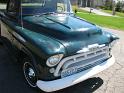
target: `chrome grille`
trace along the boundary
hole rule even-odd
[[[68,63],[68,65],[66,64],[63,65],[67,67],[63,68],[66,69],[77,66],[85,66],[93,63],[98,61],[106,59],[106,54],[104,53],[105,54],[101,54],[95,57],[90,58],[85,60],[81,59],[83,60],[78,62],[72,63]]]
[[[84,53],[79,54],[72,56],[66,58],[62,60],[56,69],[55,73],[53,74],[56,76],[62,75],[61,74],[61,72],[66,71],[71,68],[75,68],[75,67],[79,68],[82,67],[86,67],[86,66],[94,64],[96,62],[100,62],[98,61],[104,60],[110,57],[109,53],[110,55],[109,47],[107,46],[105,46],[103,47],[98,48],[94,51],[88,51]]]

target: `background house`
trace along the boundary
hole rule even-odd
[[[80,7],[94,7],[103,6],[105,4],[106,0],[71,0],[71,2],[74,6],[74,4],[79,6]]]

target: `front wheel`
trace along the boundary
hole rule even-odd
[[[34,67],[31,63],[30,60],[24,60],[23,70],[25,78],[28,84],[32,87],[37,87],[37,85],[36,85],[38,78],[37,80],[37,76],[36,71]]]

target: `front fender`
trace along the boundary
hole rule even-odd
[[[118,40],[119,38],[119,37],[109,31],[107,31],[103,30],[103,34],[110,38],[110,42],[115,41],[113,40]]]
[[[23,28],[23,29],[19,27],[16,27],[20,33],[26,41],[26,47],[27,47],[34,52],[40,56],[44,59],[46,59],[51,56],[53,55],[60,54],[66,54],[65,48],[64,47],[61,43],[54,39],[41,34],[41,33],[36,32],[28,30]]]
[[[23,36],[24,40],[25,38],[24,46],[25,44],[25,49],[27,48],[33,56],[35,60],[34,65],[35,63],[35,67],[37,70],[38,74],[38,78],[42,79],[40,80],[45,80],[45,81],[49,80],[53,80],[57,78],[58,77],[53,77],[55,76],[51,73],[49,71],[50,68],[46,65],[46,62],[47,58],[48,58],[53,55],[60,54],[66,54],[66,52],[64,46],[60,43],[54,39],[48,37],[36,32],[30,31],[26,29],[18,28],[18,30],[16,31],[20,32],[20,35]]]

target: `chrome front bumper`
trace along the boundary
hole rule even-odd
[[[59,90],[70,86],[74,85],[83,81],[102,71],[108,68],[114,64],[115,63],[115,59],[113,55],[111,58],[104,62],[94,67],[79,73],[60,79],[51,81],[46,81],[38,80],[37,82],[37,86],[42,90],[46,92],[51,92]]]

